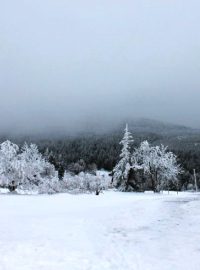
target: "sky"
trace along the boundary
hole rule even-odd
[[[200,18],[199,14],[200,4],[199,0],[100,0],[17,0],[0,0],[0,130],[14,130],[36,132],[43,130],[78,129],[92,122],[107,122],[109,125],[126,117],[140,118],[144,117],[199,128],[200,102]]]

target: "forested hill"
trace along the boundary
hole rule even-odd
[[[154,133],[162,135],[185,135],[190,134],[188,135],[195,134],[200,134],[200,129],[195,129],[188,127],[180,125],[170,124],[172,123],[167,123],[155,120],[146,119],[142,118],[144,119],[139,119],[131,120],[127,119],[127,121],[129,124],[129,130],[130,128],[131,132],[135,132],[144,133],[142,132],[149,133]],[[124,123],[120,125],[121,127],[124,125],[125,121],[124,122]]]
[[[142,141],[146,140],[155,145],[163,144],[168,145],[170,150],[174,151],[178,156],[180,162],[187,173],[192,174],[193,167],[200,172],[200,131],[187,127],[174,125],[146,119],[134,120],[127,119],[127,120],[117,126],[111,127],[106,131],[100,132],[95,132],[95,127],[90,131],[81,132],[72,136],[66,133],[62,134],[57,133],[57,135],[46,134],[41,136],[20,136],[4,134],[1,138],[1,142],[9,139],[18,144],[21,145],[25,142],[23,141],[36,143],[41,151],[47,155],[51,155],[51,160],[57,167],[60,166],[67,170],[72,164],[81,161],[82,159],[80,168],[97,165],[98,168],[103,168],[108,170],[112,170],[118,159],[120,148],[119,141],[121,140],[126,122],[129,124],[129,129],[132,133],[134,138],[134,146],[138,146]]]

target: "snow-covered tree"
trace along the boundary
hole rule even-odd
[[[132,141],[133,143],[133,139],[131,134],[128,129],[128,124],[126,124],[125,132],[122,140],[120,143],[122,146],[122,148],[119,161],[116,165],[113,171],[113,179],[115,184],[117,188],[123,191],[125,191],[127,188],[127,181],[128,173],[130,169],[130,163],[131,153],[130,154],[131,145]]]
[[[29,147],[26,142],[22,148],[22,152],[19,156],[19,158],[21,165],[21,186],[25,189],[39,189],[41,186],[44,190],[43,186],[47,187],[51,184],[52,178],[54,182],[55,180],[56,175],[55,171],[54,166],[47,161],[43,158],[35,144],[31,144]]]
[[[40,178],[41,173],[43,173],[44,169],[45,161],[40,154],[36,145],[32,144],[29,146],[25,143],[23,147],[22,148],[22,152],[19,156],[21,164],[21,172],[22,184],[25,185],[38,185],[40,181],[41,176]]]
[[[160,146],[150,146],[147,140],[141,143],[140,148],[136,149],[132,157],[132,168],[136,169],[139,168],[143,168],[145,174],[150,177],[151,181],[151,186],[154,191],[160,191],[161,188],[168,186],[169,182],[177,183],[177,177],[181,170],[180,165],[177,164],[177,159],[175,155],[171,152],[166,150],[168,148],[162,145]]]
[[[175,154],[169,151],[163,146],[161,147],[162,165],[161,178],[160,185],[160,189],[163,188],[169,188],[170,185],[176,186],[177,190],[179,185],[178,180],[178,175],[182,173],[183,172],[180,165],[177,162],[177,158]]]
[[[90,192],[94,192],[99,193],[100,191],[108,189],[110,186],[111,177],[107,175],[107,176],[100,174],[94,175],[94,174],[82,172],[77,175],[73,175],[68,172],[65,172],[63,180],[61,181],[62,189],[66,191],[77,192],[75,193]]]
[[[18,154],[19,148],[17,145],[7,140],[1,144],[0,145],[0,184],[3,186],[8,186],[12,183],[11,182],[18,180],[18,176],[20,165],[17,154]]]
[[[134,149],[134,151],[131,158],[131,167],[135,170],[140,169],[144,169],[145,172],[148,171],[149,167],[150,154],[152,150],[152,148],[149,144],[148,141],[143,141],[138,148]]]

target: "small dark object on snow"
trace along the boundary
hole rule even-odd
[[[16,181],[12,181],[10,185],[9,184],[8,188],[10,192],[14,192],[16,190],[17,186],[15,182]]]
[[[96,191],[95,195],[99,195],[100,194],[100,190],[96,190]]]

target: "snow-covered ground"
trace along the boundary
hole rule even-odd
[[[125,270],[200,270],[200,194],[187,193],[164,195],[124,193],[110,191],[99,196],[91,195],[71,195],[67,194],[30,196],[26,195],[0,195],[0,270],[104,270],[108,269]]]

